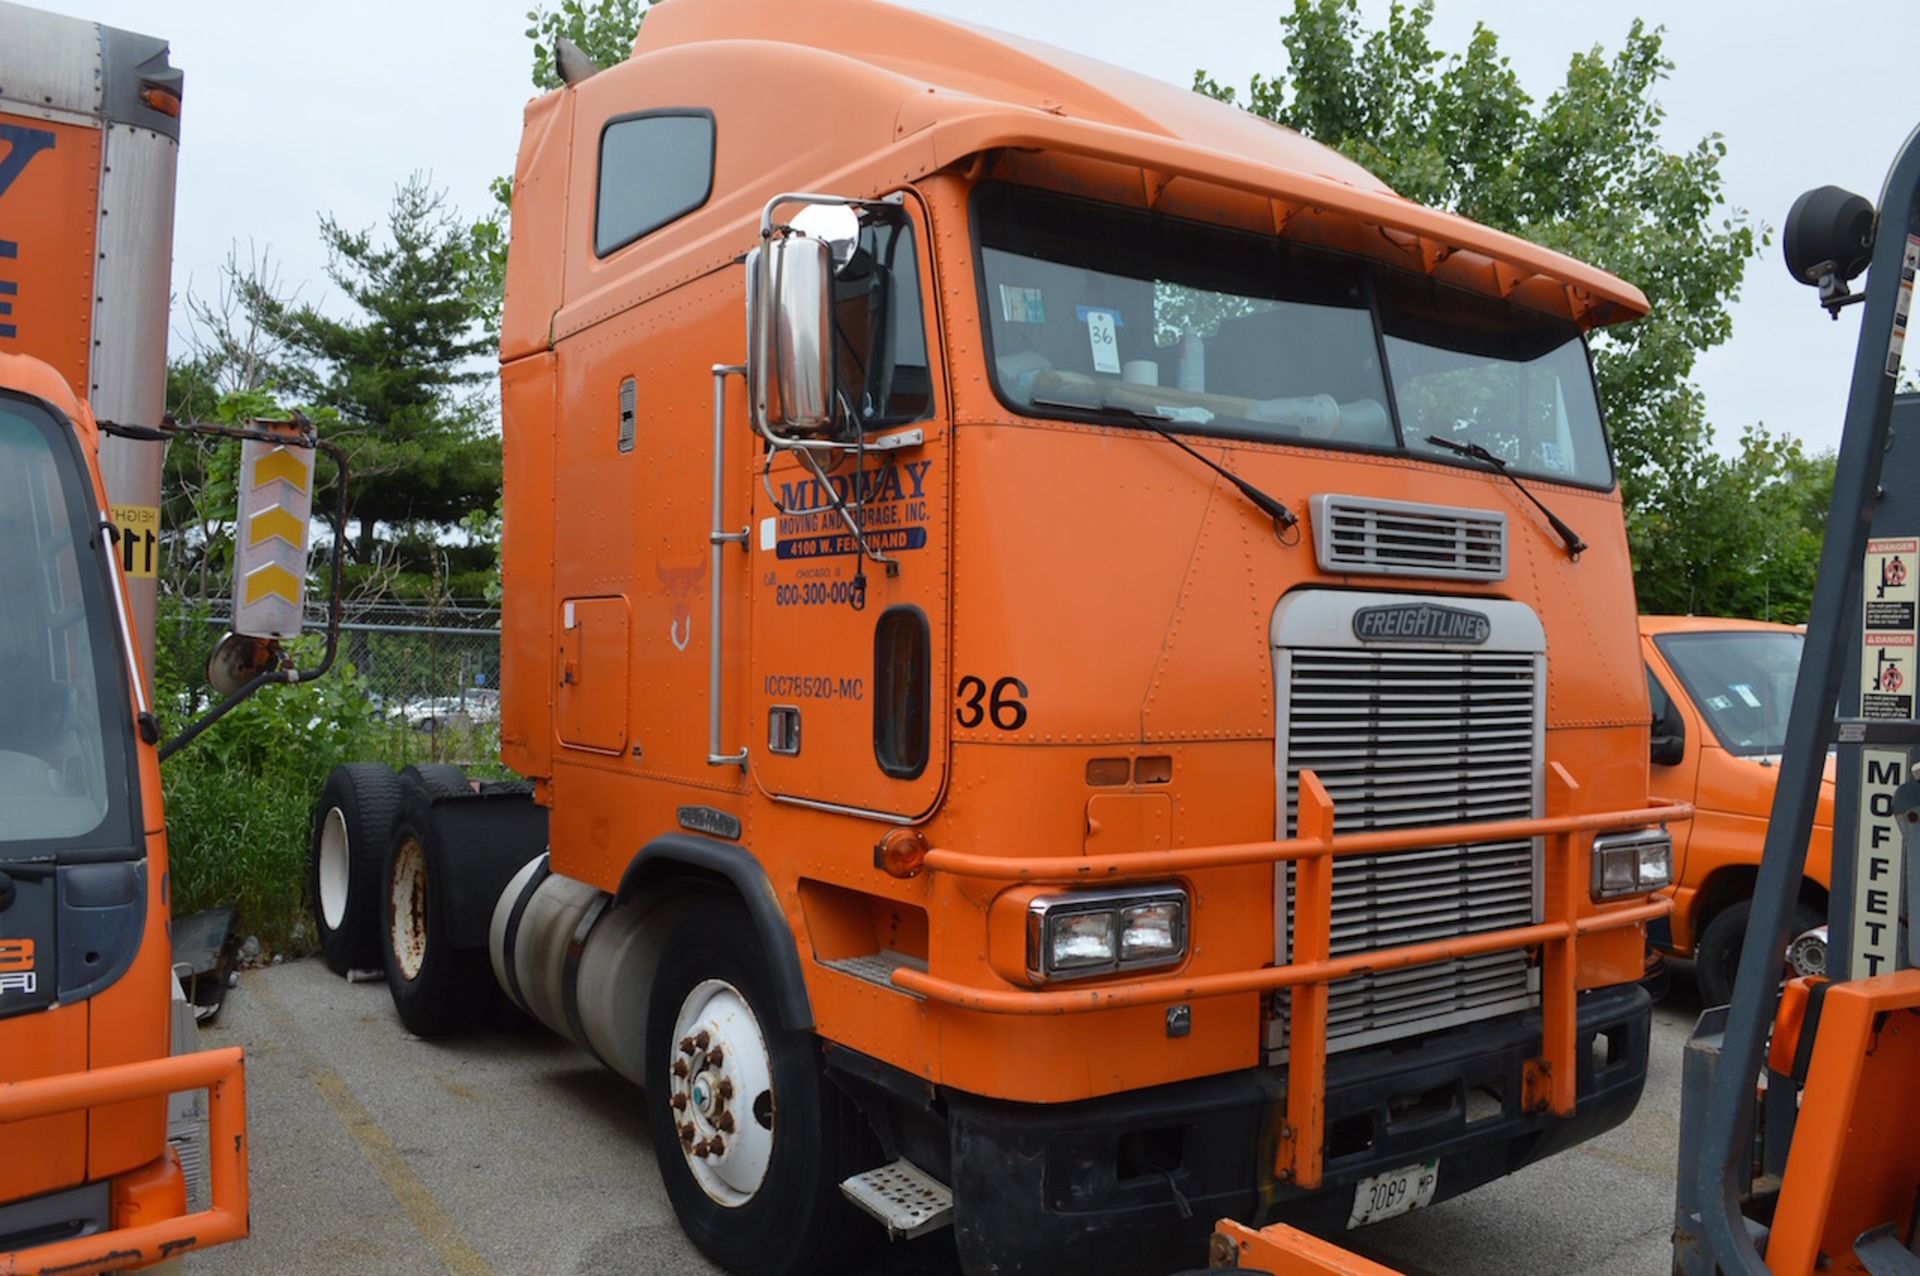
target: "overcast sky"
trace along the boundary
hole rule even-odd
[[[44,7],[168,38],[186,81],[173,280],[177,303],[186,290],[211,291],[230,244],[271,248],[286,286],[321,301],[330,293],[315,224],[322,209],[352,228],[382,219],[395,184],[420,168],[466,213],[487,207],[487,181],[511,168],[530,82],[524,0],[288,0],[270,6],[239,0],[32,0]],[[1919,118],[1911,0],[1861,0],[1824,11],[1833,22],[1809,22],[1807,6],[1782,0],[1437,0],[1432,38],[1439,49],[1460,49],[1478,19],[1497,33],[1522,82],[1538,99],[1560,84],[1570,52],[1600,44],[1613,51],[1636,15],[1664,27],[1676,73],[1661,89],[1671,147],[1687,147],[1710,131],[1725,134],[1727,200],[1778,229],[1794,196],[1809,186],[1833,181],[1876,200],[1895,150]],[[1859,311],[1831,323],[1780,265],[1777,242],[1749,266],[1730,342],[1702,358],[1696,373],[1723,446],[1755,420],[1827,448],[1837,442]],[[1197,66],[1232,85],[1283,65],[1277,0],[910,0],[916,6],[1041,39],[1187,86]],[[1385,15],[1386,0],[1361,0],[1371,22]],[[1821,49],[1808,31],[1846,44]]]

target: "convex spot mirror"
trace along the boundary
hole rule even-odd
[[[281,647],[276,641],[228,632],[216,645],[209,657],[206,672],[208,683],[223,697],[232,695],[258,675],[278,667],[281,656]]]

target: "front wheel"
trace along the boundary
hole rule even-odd
[[[738,1276],[797,1276],[840,1271],[855,1252],[877,1235],[877,1228],[845,1202],[838,1183],[864,1167],[857,1161],[872,1140],[856,1107],[825,1078],[813,1035],[780,1027],[764,959],[746,911],[729,898],[715,897],[692,903],[679,916],[653,981],[647,1021],[645,1098],[659,1171],[682,1227],[703,1253]]]
[[[1728,905],[1713,917],[1701,933],[1695,946],[1695,975],[1701,1001],[1706,1006],[1721,1006],[1731,1002],[1739,960],[1749,922],[1752,901],[1743,899]],[[1796,905],[1789,941],[1823,924],[1825,919],[1816,909],[1803,902]],[[1783,952],[1775,975],[1776,981],[1784,971],[1786,958]]]

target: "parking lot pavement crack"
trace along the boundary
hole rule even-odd
[[[343,1078],[309,1051],[305,1034],[265,979],[255,978],[247,986],[263,1013],[330,1110],[417,1232],[439,1259],[450,1276],[493,1276],[492,1268],[471,1245],[428,1187],[414,1172],[401,1151],[360,1102]]]

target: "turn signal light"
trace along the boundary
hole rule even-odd
[[[874,865],[892,877],[903,879],[915,877],[921,872],[929,847],[925,838],[917,829],[897,828],[888,832],[874,848]]]

